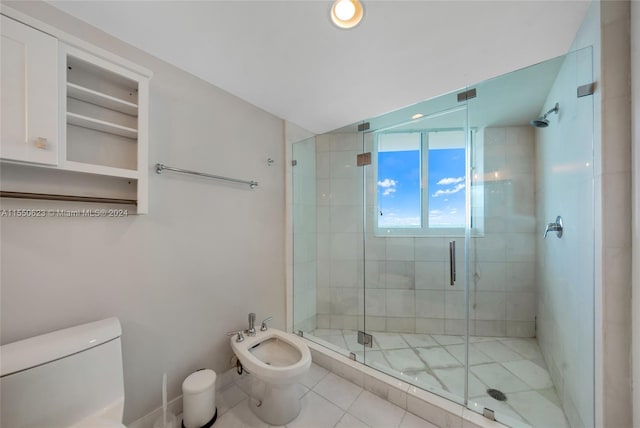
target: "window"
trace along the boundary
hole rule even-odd
[[[466,143],[465,132],[461,130],[433,130],[418,132],[398,132],[382,133],[377,136],[377,232],[384,235],[394,234],[401,235],[410,235],[460,233],[465,228],[466,195],[467,187],[465,178],[466,158]]]

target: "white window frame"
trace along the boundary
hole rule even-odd
[[[465,128],[446,129],[408,130],[376,133],[374,139],[374,147],[371,166],[374,170],[373,178],[375,182],[373,228],[375,237],[401,237],[422,236],[445,237],[450,236],[462,238],[465,234],[465,227],[455,228],[429,227],[429,189],[428,182],[429,160],[429,134],[435,132],[466,132]],[[421,187],[420,197],[421,201],[421,227],[378,227],[379,214],[378,187],[378,148],[381,135],[400,134],[410,133],[421,133],[420,151]],[[470,130],[467,134],[464,145],[465,155],[465,192],[471,192],[471,187],[469,183],[470,177],[468,165],[470,165],[470,149],[475,130]],[[465,197],[465,211],[470,198]]]

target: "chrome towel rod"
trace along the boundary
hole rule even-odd
[[[258,182],[253,180],[249,181],[215,175],[193,171],[177,168],[165,165],[158,163],[156,166],[156,173],[161,174],[163,170],[167,170],[187,174],[194,175],[233,182],[247,184],[252,190],[258,186]]]

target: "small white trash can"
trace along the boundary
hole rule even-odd
[[[186,378],[182,384],[183,400],[183,419],[182,426],[185,428],[209,428],[215,423],[217,416],[217,409],[215,403],[215,390],[216,374],[213,370],[207,369],[202,369],[193,373]]]

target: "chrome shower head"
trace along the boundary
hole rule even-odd
[[[531,125],[538,128],[545,128],[549,126],[549,122],[548,120],[543,118],[544,117],[540,117],[540,118],[530,121],[530,125]]]
[[[559,103],[556,103],[554,107],[545,113],[543,116],[531,121],[530,120],[530,125],[539,128],[545,128],[549,126],[549,121],[547,120],[547,116],[552,113],[554,113],[558,114],[559,110]]]

